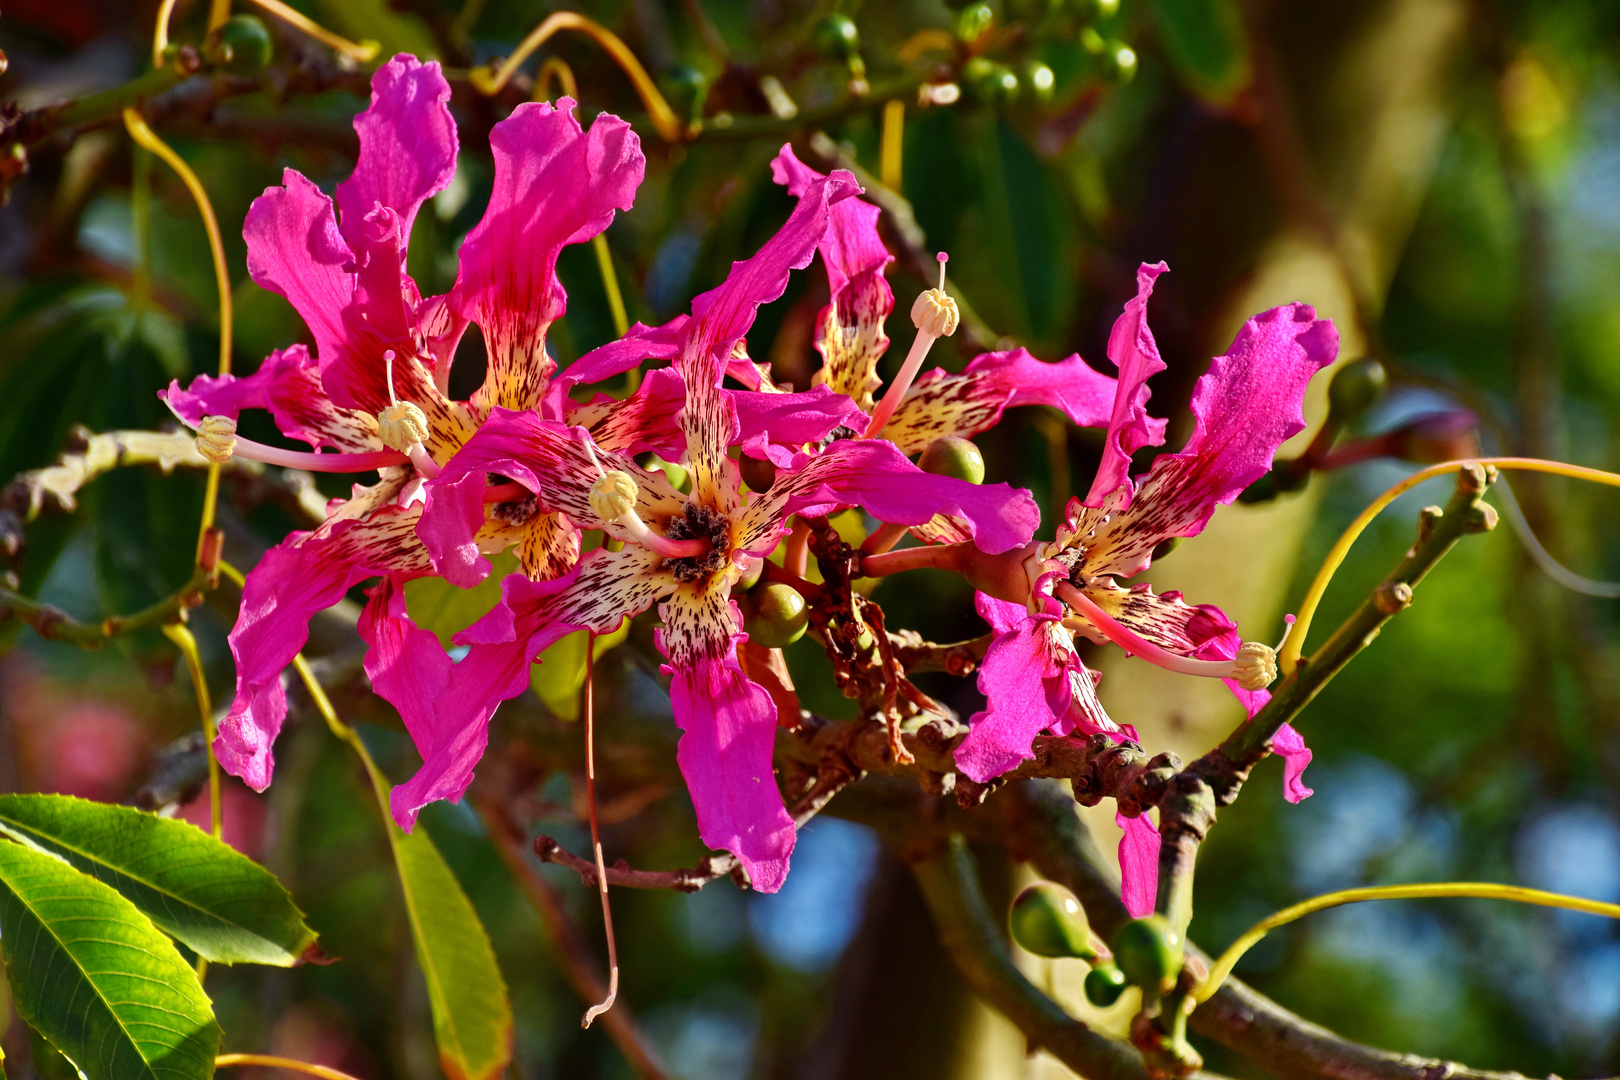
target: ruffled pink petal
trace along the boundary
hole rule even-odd
[[[384,448],[377,436],[375,418],[365,412],[339,408],[327,397],[320,382],[318,365],[303,344],[272,352],[251,376],[199,376],[183,391],[176,380],[159,395],[185,424],[195,428],[206,415],[237,417],[246,409],[264,409],[270,411],[279,429],[288,437],[302,440],[317,448],[330,448],[344,452],[369,452]]]
[[[773,393],[754,390],[729,392],[738,418],[741,444],[744,451],[754,457],[767,458],[782,467],[791,467],[794,457],[806,443],[817,443],[840,428],[851,434],[863,431],[868,419],[852,399],[826,385],[817,385],[807,393]]]
[[[1025,608],[978,593],[974,599],[980,614],[995,626],[1007,626],[994,640],[979,667],[976,684],[986,699],[986,708],[969,718],[970,732],[953,753],[959,770],[980,784],[992,780],[1033,756],[1031,746],[1036,735],[1057,725],[1069,710],[1071,698],[1071,669],[1080,663],[1072,648],[1063,649],[1050,630],[1055,624],[1051,618],[1030,616]]]
[[[936,439],[945,436],[971,437],[996,425],[1007,407],[1039,404],[1059,408],[1078,426],[1089,427],[1107,423],[1116,394],[1116,380],[1091,368],[1077,354],[1051,364],[1037,359],[1022,347],[1010,351],[980,354],[958,375],[934,369],[919,377],[883,430],[883,436],[909,455],[921,453]],[[1164,421],[1148,418],[1146,425],[1162,439]]]
[[[547,392],[545,407],[547,418],[562,419],[568,396],[574,387],[603,381],[623,373],[648,360],[667,360],[675,357],[679,347],[679,333],[690,317],[683,314],[660,326],[650,327],[638,322],[621,337],[586,353],[556,374]]]
[[[450,300],[459,314],[481,326],[488,351],[488,377],[473,401],[482,407],[535,408],[541,403],[554,364],[544,352],[545,330],[565,309],[566,295],[554,272],[563,246],[588,240],[606,229],[616,211],[630,208],[646,166],[637,137],[626,122],[609,114],[600,114],[586,133],[574,115],[575,101],[562,97],[556,107],[544,102],[522,104],[490,131],[496,179],[484,219],[468,233],[460,252],[460,272]]]
[[[1161,841],[1159,832],[1146,813],[1132,818],[1116,813],[1116,822],[1124,831],[1118,851],[1122,882],[1121,887],[1122,900],[1129,914],[1134,918],[1140,918],[1153,913],[1157,896],[1158,863]]]
[[[892,258],[877,229],[880,208],[859,198],[848,198],[833,207],[828,228],[818,246],[827,274],[831,301],[818,316],[815,344],[824,361],[816,381],[851,398],[865,410],[873,406],[873,392],[881,385],[876,366],[890,343],[883,326],[894,305],[893,293],[883,274]],[[824,175],[800,162],[786,143],[772,164],[773,178],[797,198]]]
[[[433,700],[431,715],[425,719],[421,739],[411,733],[424,762],[418,771],[390,795],[391,814],[409,832],[421,807],[440,799],[459,800],[473,777],[473,771],[487,748],[489,722],[499,704],[523,692],[530,684],[530,662],[555,641],[582,628],[609,634],[626,618],[643,611],[675,583],[655,566],[656,557],[642,548],[632,547],[616,553],[599,548],[587,554],[570,573],[554,580],[536,582],[516,573],[503,581],[502,601],[479,621],[455,637],[457,643],[469,646],[467,655],[449,669],[446,685]]]
[[[256,284],[287,299],[309,328],[316,342],[316,355],[324,370],[353,351],[356,335],[343,316],[354,295],[353,253],[339,231],[331,200],[299,172],[288,168],[283,175],[284,186],[268,188],[250,207],[243,224],[249,274]]]
[[[975,543],[986,553],[997,554],[1028,543],[1039,523],[1039,509],[1028,492],[1005,485],[974,485],[958,479],[923,472],[885,440],[837,441],[819,455],[797,454],[787,469],[780,470],[771,488],[746,508],[738,546],[754,554],[769,553],[782,533],[786,517],[794,513],[825,513],[839,506],[860,505],[881,521],[920,526],[942,513],[961,518],[971,529]]]
[[[826,179],[810,183],[785,224],[750,258],[733,264],[724,283],[694,299],[691,319],[682,328],[675,366],[688,387],[688,402],[681,419],[687,435],[686,465],[692,474],[694,496],[710,506],[726,506],[736,498],[734,492],[728,491],[736,469],[727,472],[726,449],[737,438],[737,417],[730,398],[719,389],[734,344],[748,332],[761,305],[782,296],[791,272],[808,264],[827,229],[831,205],[860,191],[851,174],[841,170]]]
[[[743,674],[736,656],[736,643],[745,639],[736,605],[720,590],[698,591],[690,587],[677,590],[659,609],[666,626],[655,633],[658,646],[670,662],[660,669],[671,677],[670,691],[675,721],[683,732],[676,755],[696,811],[700,837],[708,847],[732,851],[741,861],[755,890],[767,893],[778,891],[785,879],[796,834],[776,783],[772,761],[777,727],[777,709],[770,693]]]
[[[1085,504],[1100,507],[1106,498],[1123,487],[1122,505],[1128,507],[1131,495],[1129,472],[1131,455],[1141,447],[1163,443],[1165,421],[1152,419],[1145,410],[1151,391],[1147,384],[1151,376],[1166,369],[1147,321],[1147,306],[1157,277],[1169,268],[1162,262],[1153,265],[1141,264],[1137,273],[1138,291],[1113,326],[1108,345],[1108,355],[1120,373],[1101,460]]]
[[[1284,723],[1272,738],[1272,750],[1284,758],[1284,797],[1291,803],[1297,803],[1313,794],[1313,790],[1304,784],[1302,777],[1313,756],[1312,752],[1306,745],[1301,735],[1289,724]]]
[[[451,92],[436,60],[424,63],[412,56],[400,53],[373,73],[370,105],[354,119],[360,150],[354,174],[335,189],[342,233],[356,251],[365,240],[364,218],[379,204],[395,214],[401,234],[407,238],[421,204],[449,184],[455,171],[458,143],[456,128],[448,107]]]
[[[1270,469],[1277,447],[1306,426],[1301,410],[1305,389],[1313,374],[1333,361],[1338,351],[1338,334],[1330,320],[1318,319],[1309,304],[1291,304],[1254,316],[1241,328],[1227,353],[1215,359],[1196,385],[1191,403],[1196,430],[1181,453],[1160,455],[1138,487],[1129,511],[1115,514],[1098,533],[1087,554],[1089,571],[1128,578],[1148,565],[1153,549],[1167,538],[1197,535],[1218,505],[1227,504]]]
[[[260,792],[270,784],[274,766],[272,747],[288,711],[281,674],[307,641],[310,618],[340,601],[348,589],[373,573],[354,561],[346,532],[353,529],[349,529],[323,538],[309,533],[294,533],[269,551],[246,577],[238,619],[228,639],[237,667],[236,695],[215,739],[215,752],[223,768]]]
[[[670,461],[678,460],[684,448],[686,437],[679,424],[679,415],[686,402],[685,384],[672,369],[657,369],[648,372],[635,393],[621,401],[604,394],[585,404],[565,403],[566,423],[571,426],[584,428],[597,446],[607,450],[633,454],[649,450]]]
[[[397,709],[408,733],[419,750],[437,744],[434,705],[447,687],[454,665],[435,634],[416,626],[409,617],[402,585],[385,577],[369,593],[370,598],[359,623],[359,634],[369,647],[363,667],[375,691]],[[414,824],[414,811],[399,822],[408,832]]]

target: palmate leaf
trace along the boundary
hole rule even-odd
[[[0,831],[26,844],[55,855],[121,893],[160,928],[212,962],[291,966],[299,961],[316,937],[276,877],[226,844],[187,823],[128,808],[57,795],[0,795]]]
[[[221,1033],[193,970],[182,959],[176,948],[136,907],[112,889],[51,855],[20,844],[0,841],[0,950],[18,1014],[92,1080],[205,1080],[212,1075]]]
[[[405,834],[389,821],[388,829],[404,894],[418,959],[427,984],[441,1066],[449,1080],[492,1080],[500,1075],[511,1058],[513,1019],[508,993],[487,934],[467,896],[424,828]]]

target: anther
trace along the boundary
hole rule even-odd
[[[1246,642],[1240,647],[1233,665],[1234,678],[1245,691],[1257,691],[1266,688],[1277,678],[1276,650],[1262,642]]]
[[[394,389],[393,364],[397,354],[392,350],[386,350],[383,355],[390,404],[377,413],[378,437],[388,448],[407,455],[421,475],[431,479],[439,473],[439,468],[427,453],[423,444],[431,432],[424,411],[411,402],[399,402]]]
[[[699,556],[709,551],[710,543],[703,539],[670,539],[650,529],[637,513],[635,508],[639,493],[639,486],[631,475],[621,470],[605,470],[587,492],[590,508],[602,521],[620,526],[628,533],[631,540],[650,548],[667,559]]]
[[[941,337],[952,336],[959,323],[959,313],[956,303],[944,290],[947,255],[942,252],[937,255],[940,270],[939,286],[919,294],[912,307],[912,319],[918,331],[900,371],[874,412],[863,438],[875,438],[892,416],[911,387],[934,341]]]
[[[237,446],[236,432],[237,424],[235,419],[224,416],[205,416],[197,428],[195,444],[200,455],[212,463],[223,465],[230,460]]]

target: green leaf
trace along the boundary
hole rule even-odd
[[[286,891],[271,873],[221,841],[187,823],[128,808],[57,795],[0,795],[0,831],[30,846],[58,857],[121,893],[160,928],[212,962],[265,964],[286,967],[297,963],[316,938]]]
[[[1196,93],[1220,104],[1230,102],[1249,81],[1251,73],[1250,52],[1241,14],[1234,0],[1152,0],[1151,7],[1159,27],[1166,53],[1178,74]]]
[[[0,947],[18,1014],[92,1080],[205,1080],[212,1075],[221,1033],[195,974],[172,944],[136,907],[112,889],[54,857],[21,844],[0,843]]]
[[[426,980],[442,1068],[449,1080],[494,1080],[511,1060],[513,1017],[505,983],[498,966],[490,940],[465,892],[424,829],[419,827],[408,835],[387,821],[419,962]]]
[[[585,647],[588,631],[580,630],[565,636],[544,650],[536,663],[531,666],[531,686],[551,712],[559,718],[571,722],[579,719],[580,697],[585,675]],[[597,660],[607,651],[623,643],[628,637],[630,623],[627,619],[616,631],[596,637],[592,657]]]

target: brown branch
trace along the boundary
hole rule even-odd
[[[473,793],[473,800],[485,822],[498,853],[540,918],[562,965],[563,973],[580,998],[590,1004],[606,997],[606,988],[596,974],[596,963],[579,931],[567,914],[561,895],[525,860],[521,832],[502,806],[493,798]],[[637,1024],[628,1005],[621,1001],[615,1008],[598,1018],[637,1073],[648,1080],[660,1080],[667,1075]]]
[[[919,634],[909,629],[889,633],[896,659],[909,674],[928,672],[943,672],[958,676],[965,676],[973,673],[981,662],[995,634],[987,634],[974,639],[948,644],[938,644],[924,640]]]

